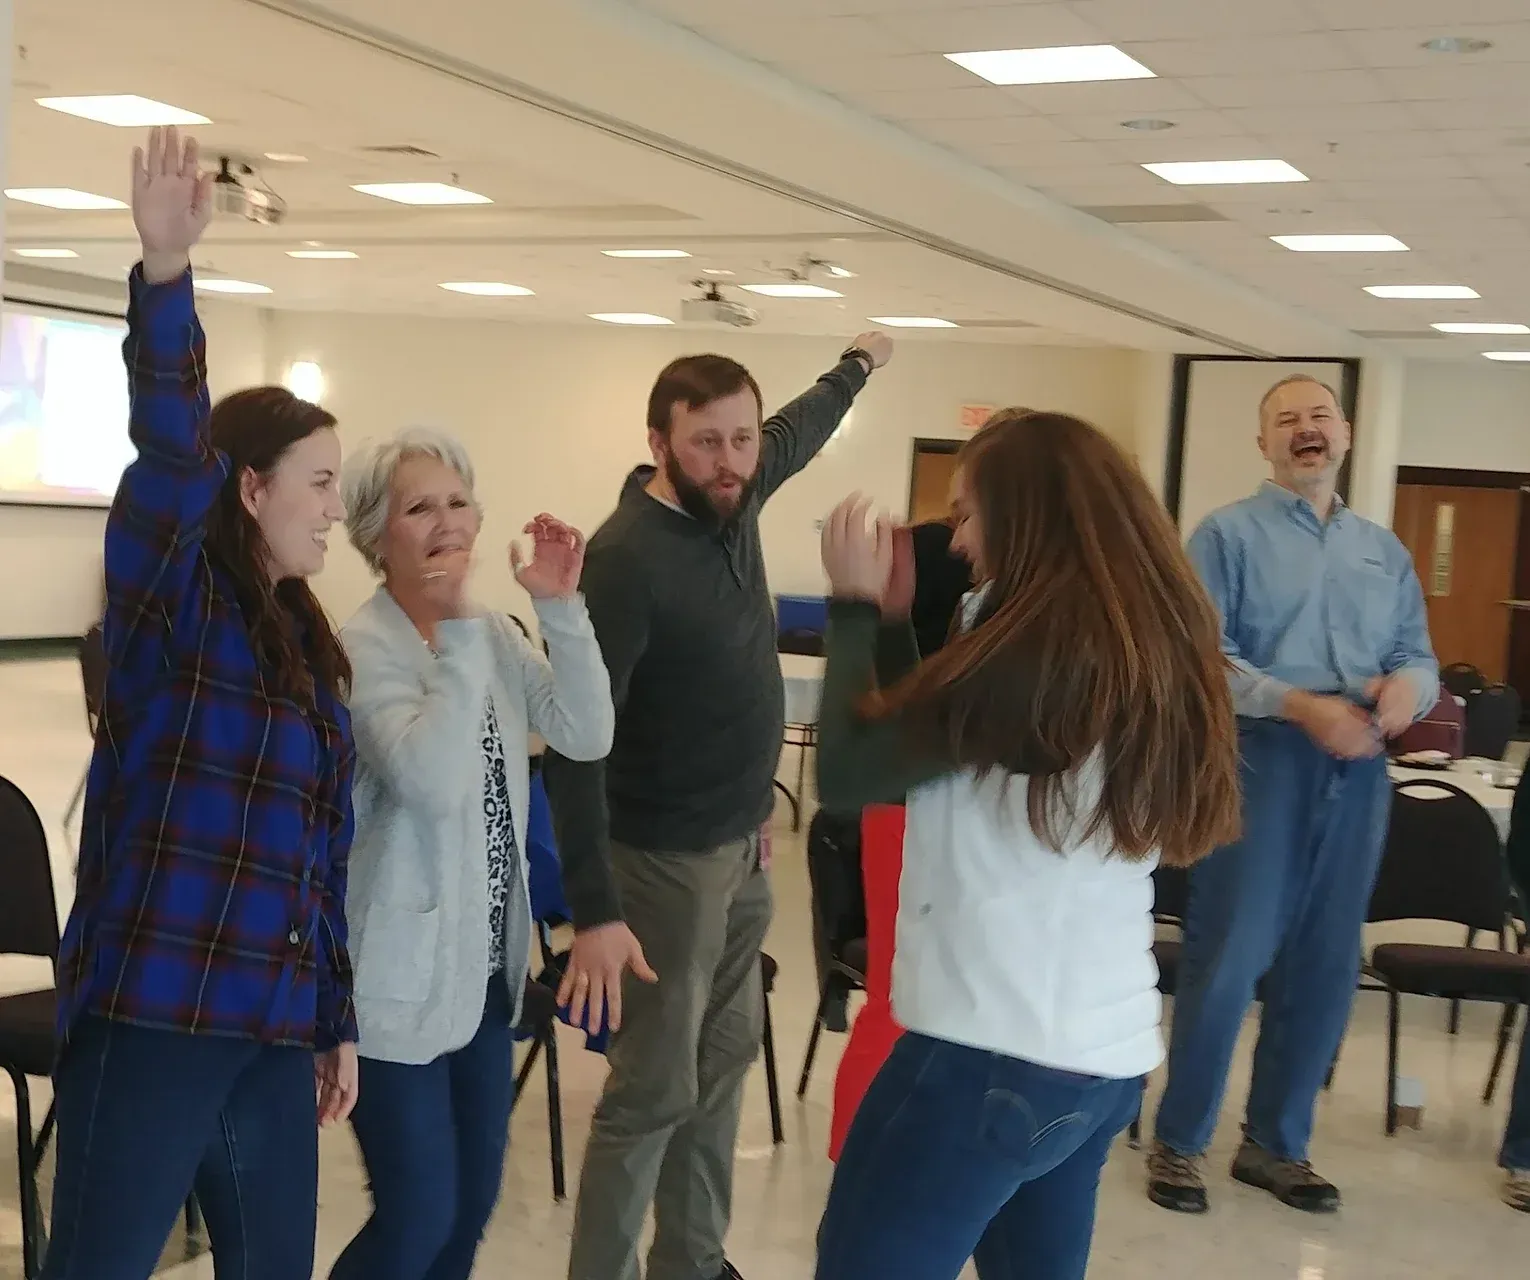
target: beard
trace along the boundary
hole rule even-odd
[[[675,492],[679,504],[684,511],[703,524],[720,527],[730,522],[747,506],[754,489],[754,475],[747,478],[726,473],[705,484],[699,484],[686,474],[672,451],[665,450],[664,472]],[[724,494],[716,487],[719,479],[736,480],[738,487],[733,494]]]

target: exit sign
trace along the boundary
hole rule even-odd
[[[963,404],[960,409],[959,422],[961,429],[971,432],[980,429],[996,411],[996,406],[988,404]]]

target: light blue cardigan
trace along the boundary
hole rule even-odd
[[[544,658],[504,616],[486,613],[439,624],[435,657],[386,588],[381,587],[341,631],[355,671],[350,703],[358,754],[354,792],[356,823],[347,901],[362,1056],[417,1065],[464,1046],[479,1029],[489,964],[489,909],[481,732],[486,698],[492,695],[503,741],[517,848],[524,858],[528,804],[527,740],[532,730],[570,759],[597,760],[609,752],[615,722],[608,675],[582,598],[533,601],[538,625],[550,653]],[[525,955],[511,955],[505,976],[517,1008],[525,975]]]

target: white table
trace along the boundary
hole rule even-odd
[[[1502,767],[1500,762],[1468,758],[1453,762],[1451,769],[1442,771],[1405,768],[1394,764],[1389,767],[1389,773],[1394,781],[1415,781],[1424,783],[1446,781],[1470,795],[1480,803],[1493,819],[1502,841],[1507,839],[1514,794],[1513,790],[1495,786],[1486,775],[1496,766]]]
[[[787,744],[796,746],[799,752],[797,767],[797,788],[794,792],[778,779],[774,785],[785,794],[792,807],[794,831],[801,829],[802,805],[805,801],[806,753],[815,739],[814,727],[818,719],[825,662],[823,658],[796,654],[779,654],[779,658],[785,690],[785,721],[788,728]]]
[[[825,662],[824,658],[794,654],[780,654],[779,658],[785,689],[785,723],[808,725],[817,723]]]

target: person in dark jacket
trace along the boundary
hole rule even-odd
[[[911,618],[920,656],[927,657],[944,647],[963,597],[974,587],[971,566],[951,547],[955,520],[948,516],[914,525],[910,530],[915,576],[915,590]]]
[[[1499,1165],[1505,1172],[1502,1196],[1507,1204],[1522,1212],[1530,1212],[1530,1020],[1527,1020],[1527,1030],[1522,1039],[1510,1110],[1499,1158]],[[1530,771],[1524,771],[1516,789],[1506,850],[1510,874],[1522,897],[1530,901],[1530,787],[1525,783]]]

